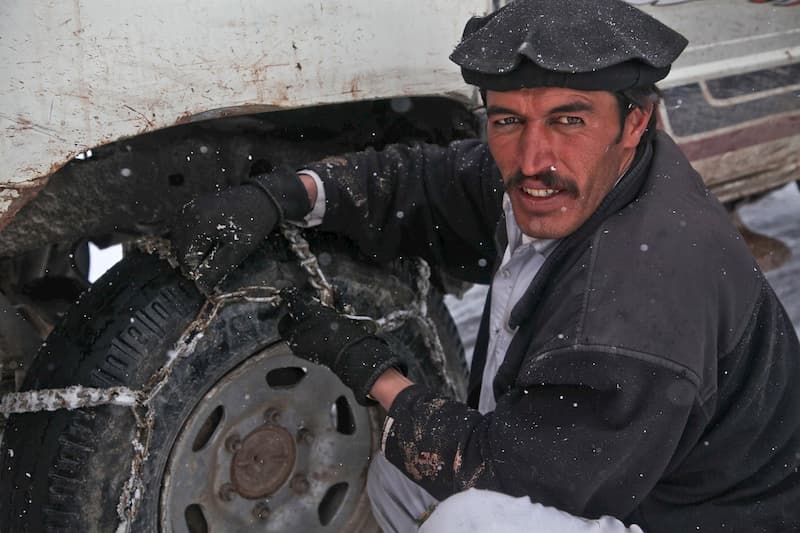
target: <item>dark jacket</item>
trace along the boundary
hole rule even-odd
[[[438,397],[417,384],[397,396],[388,414],[395,420],[385,448],[387,458],[439,499],[473,486],[531,498],[581,516],[611,515],[640,525],[646,532],[723,531],[800,531],[800,347],[792,324],[727,215],[668,136],[661,134],[639,149],[635,163],[584,226],[559,242],[511,314],[511,325],[519,327],[493,384],[498,407],[484,416],[475,410],[488,341],[486,311],[478,337],[471,373],[469,406]],[[464,280],[488,283],[506,243],[501,209],[502,183],[485,145],[475,141],[461,141],[444,148],[424,145],[353,154],[310,167],[322,176],[327,194],[327,212],[322,228],[350,235],[363,250],[379,259],[418,254]]]

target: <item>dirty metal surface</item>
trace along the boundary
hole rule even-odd
[[[178,434],[167,464],[160,497],[160,523],[166,525],[185,524],[185,510],[199,505],[209,531],[241,531],[254,529],[254,521],[263,531],[319,531],[321,523],[329,531],[351,531],[343,522],[357,518],[357,507],[367,496],[332,499],[326,496],[362,487],[372,450],[374,430],[380,426],[374,411],[358,408],[350,391],[326,368],[309,364],[293,355],[285,344],[278,342],[256,353],[219,380],[196,406]],[[197,437],[208,433],[207,427],[213,427],[213,433],[198,446]],[[272,376],[282,373],[284,377],[275,381]]]
[[[792,181],[800,179],[800,135],[786,139],[758,144],[732,152],[728,152],[693,162],[693,166],[703,177],[710,190],[723,202],[732,201],[772,190]]]
[[[663,88],[765,68],[787,63],[800,56],[800,10],[781,7],[768,3],[755,3],[744,0],[699,0],[673,5],[645,5],[637,7],[682,33],[689,40],[689,44],[673,66],[669,76],[659,85]]]
[[[303,0],[289,3],[239,2],[237,10],[213,1],[164,3],[154,0],[110,6],[97,0],[41,4],[13,0],[0,4],[0,68],[9,82],[0,87],[1,156],[5,164],[0,179],[0,232],[40,190],[48,176],[75,177],[74,158],[90,152],[108,154],[105,148],[176,124],[284,109],[408,96],[441,95],[469,104],[478,103],[475,92],[463,84],[457,69],[447,58],[468,16],[496,8],[500,3],[488,0],[444,0],[433,3],[420,0],[376,6],[367,0],[348,0],[331,4]],[[643,6],[644,10],[686,34],[691,44],[662,85],[667,88],[698,81],[795,62],[800,52],[800,10],[730,0],[705,0],[669,6]],[[127,181],[141,183],[148,179],[129,165],[94,173],[85,166],[99,190],[113,191],[116,173],[128,168]],[[155,189],[146,214],[157,220],[164,208],[159,189]],[[97,203],[86,202],[87,220],[76,221],[85,228],[97,226]],[[66,236],[63,231],[26,232],[41,245],[48,239]],[[146,224],[141,211],[122,205],[122,218]],[[63,192],[49,203],[76,204],[80,195]],[[53,206],[44,215],[49,221],[61,220]],[[10,254],[8,246],[0,242],[0,253]],[[228,42],[237,46],[209,46]]]
[[[439,143],[475,135],[478,120],[458,102],[444,98],[419,98],[352,103],[334,107],[318,107],[252,116],[240,116],[187,124],[125,139],[93,150],[87,157],[71,161],[52,176],[44,189],[10,220],[0,218],[0,257],[8,257],[55,242],[71,243],[83,238],[99,239],[111,232],[129,236],[162,234],[180,207],[192,197],[237,184],[252,174],[269,171],[276,167],[297,165],[333,154],[409,140]]]
[[[77,155],[123,139],[192,121],[284,109],[403,96],[444,95],[466,102],[478,102],[474,91],[463,84],[457,68],[447,58],[469,16],[499,7],[496,0],[443,0],[433,3],[420,0],[376,5],[368,0],[346,0],[332,4],[303,0],[287,3],[239,1],[236,8],[214,1],[164,3],[156,0],[109,5],[98,0],[33,4],[19,0],[0,3],[0,68],[8,82],[0,87],[1,112],[0,156],[5,163],[0,179],[0,228],[31,197],[20,190],[60,169]],[[687,36],[691,43],[662,86],[667,87],[785,63],[800,54],[800,10],[729,0],[706,0],[670,6],[640,6]],[[209,43],[237,43],[227,47]]]
[[[467,17],[488,10],[488,0],[414,0],[376,5],[368,0],[269,2],[242,0],[234,5],[210,0],[168,3],[157,0],[109,4],[98,0],[37,3],[12,0],[0,3],[0,68],[6,81],[0,88],[0,155],[4,163],[0,180],[0,187],[13,190],[49,174],[83,152],[125,138],[201,118],[400,96],[444,94],[470,99],[474,93],[462,84],[459,70],[446,59]],[[0,201],[0,214],[9,207]]]
[[[797,179],[800,162],[800,111],[797,104],[797,95],[800,90],[800,63],[797,58],[787,64],[738,73],[664,89],[660,116],[663,127],[673,138],[701,175],[709,188],[722,202],[732,202],[765,193]]]
[[[267,423],[256,429],[244,438],[236,451],[231,464],[231,479],[234,490],[245,498],[256,499],[267,497],[272,494],[285,483],[294,466],[296,455],[294,437],[283,427]]]
[[[29,181],[11,186],[4,186],[0,185],[0,233],[22,207],[32,200],[47,184],[49,177],[36,178]]]

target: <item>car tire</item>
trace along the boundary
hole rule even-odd
[[[0,460],[0,531],[174,531],[197,533],[217,531],[377,531],[364,488],[368,463],[377,446],[384,412],[378,407],[363,408],[329,370],[296,358],[278,338],[277,323],[284,310],[269,302],[240,300],[223,308],[194,340],[194,349],[172,365],[170,374],[150,404],[154,420],[150,448],[141,468],[138,511],[130,522],[120,518],[117,508],[124,485],[131,476],[137,420],[131,407],[112,405],[12,415],[8,420]],[[205,301],[193,285],[157,256],[134,252],[109,271],[86,292],[45,341],[28,373],[23,389],[124,386],[137,390],[145,386],[173,354],[174,345]],[[339,299],[352,305],[358,313],[376,317],[410,305],[415,298],[414,277],[410,264],[377,265],[366,263],[345,241],[318,237],[312,246]],[[221,292],[252,286],[308,288],[308,278],[281,239],[271,239],[226,279]],[[445,390],[445,380],[427,355],[422,328],[414,319],[387,336],[391,345],[409,362],[412,378],[438,390]],[[446,357],[446,371],[462,396],[466,386],[466,364],[457,331],[438,293],[430,291],[427,310],[437,327]]]

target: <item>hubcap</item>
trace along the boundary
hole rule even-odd
[[[268,496],[275,492],[287,479],[294,465],[296,455],[294,442],[290,433],[280,426],[264,425],[251,433],[243,442],[240,449],[236,452],[231,465],[231,478],[234,489],[245,498],[256,499]]]
[[[350,391],[329,370],[294,357],[284,343],[277,343],[247,359],[220,379],[197,404],[179,432],[166,465],[161,494],[161,530],[185,533],[202,533],[239,530],[325,532],[350,530],[350,521],[362,515],[368,507],[364,485],[378,424],[367,410],[356,403]]]

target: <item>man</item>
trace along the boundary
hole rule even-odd
[[[438,501],[449,499],[434,513],[430,523],[470,523],[506,502],[509,509],[524,508],[518,527],[582,531],[589,526],[615,532],[635,523],[646,532],[709,531],[788,531],[800,529],[800,394],[794,382],[800,375],[800,350],[794,328],[727,216],[668,136],[655,130],[655,82],[665,77],[686,39],[621,0],[519,0],[486,17],[471,19],[452,56],[467,82],[480,88],[486,99],[488,144],[464,140],[447,146],[392,146],[381,152],[367,151],[308,165],[300,175],[275,173],[188,205],[174,239],[183,262],[206,290],[256,246],[280,219],[301,220],[351,237],[365,252],[379,259],[418,254],[459,278],[491,285],[473,359],[468,405],[439,397],[404,377],[400,363],[383,341],[333,310],[286,293],[290,313],[280,328],[296,354],[330,366],[364,403],[374,397],[388,412],[381,450],[371,466],[368,487],[378,521],[387,531],[408,531]],[[590,524],[575,517],[603,518]]]

